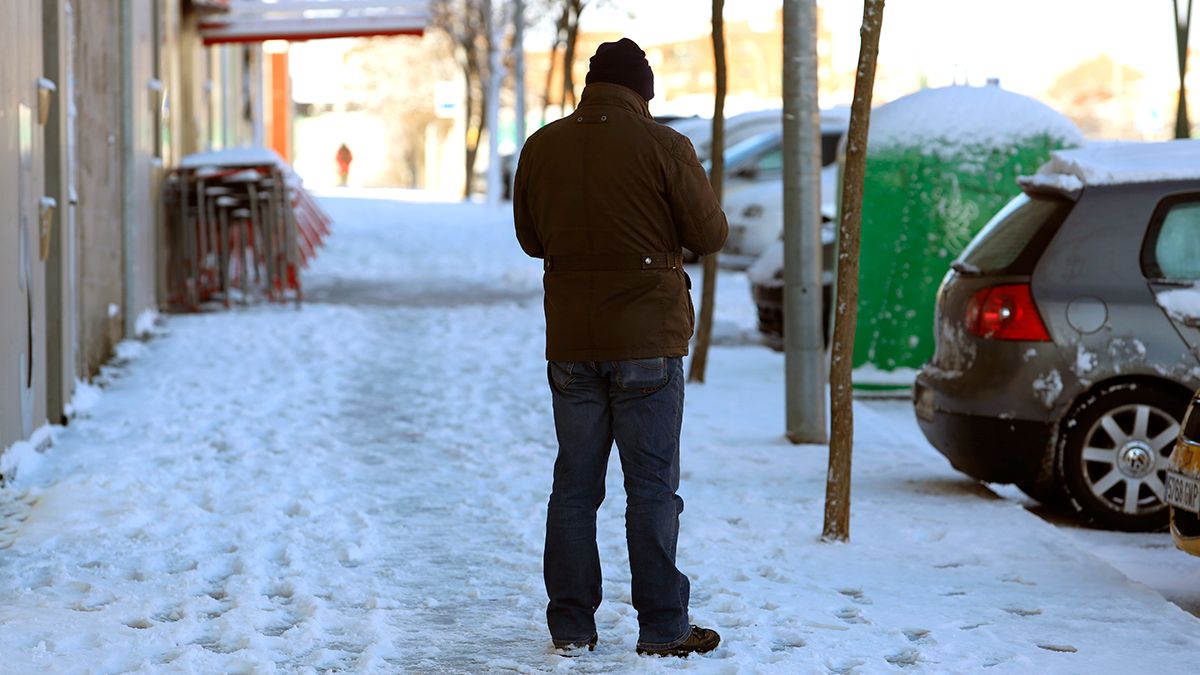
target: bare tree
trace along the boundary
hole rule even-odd
[[[577,103],[575,92],[574,71],[575,55],[578,39],[580,16],[585,8],[589,4],[589,0],[564,0],[564,18],[566,19],[564,31],[564,42],[563,95],[562,102],[565,110],[567,103],[567,98],[570,98],[572,109]]]
[[[727,87],[727,74],[723,14],[724,0],[712,0],[712,37],[715,67],[715,100],[712,124],[711,161],[710,181],[718,202],[722,202],[725,164],[724,159],[724,109]],[[708,353],[711,340],[717,278],[717,252],[703,257],[703,282],[695,352],[690,365],[688,380],[703,383],[705,379]]]
[[[848,541],[849,531],[853,437],[853,417],[852,362],[857,316],[859,261],[863,189],[872,95],[885,0],[864,0],[864,13],[860,33],[861,44],[847,140],[840,209],[836,308],[832,352],[831,385],[831,434],[823,533],[822,538],[828,541]]]
[[[553,87],[553,76],[555,72],[555,66],[559,47],[563,44],[569,12],[564,8],[559,15],[554,27],[552,44],[549,53],[549,57],[545,83],[541,121],[543,125],[548,121],[548,110],[551,104]]]
[[[1190,29],[1190,20],[1192,12],[1192,0],[1188,0],[1183,12],[1180,12],[1180,0],[1173,0],[1174,15],[1175,21],[1179,75],[1178,103],[1175,130],[1175,137],[1179,139],[1191,138],[1191,127],[1188,114],[1185,82],[1187,71],[1188,40]]]
[[[487,130],[488,82],[490,77],[489,56],[489,44],[491,37],[488,30],[487,14],[490,9],[490,0],[433,0],[430,6],[431,24],[446,34],[452,40],[456,60],[464,78],[464,100],[465,140],[466,148],[464,198],[470,197],[479,145],[483,135]]]

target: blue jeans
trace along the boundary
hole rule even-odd
[[[676,568],[676,548],[683,501],[676,493],[680,477],[680,438],[684,392],[682,358],[655,358],[610,362],[549,362],[548,371],[559,448],[548,509],[544,563],[545,582],[549,599],[546,618],[554,641],[585,641],[596,633],[594,614],[602,599],[601,572],[596,540],[596,513],[604,498],[607,463],[614,438],[618,446],[626,494],[626,531],[632,581],[632,600],[640,626],[639,647],[671,647],[684,641],[691,631],[688,619],[689,579]]]

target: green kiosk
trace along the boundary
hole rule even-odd
[[[1055,149],[1083,144],[1082,133],[1069,119],[1036,100],[990,85],[982,87],[958,86],[923,90],[883,105],[872,113],[864,191],[858,319],[854,355],[854,383],[857,394],[899,394],[910,388],[917,369],[932,356],[935,295],[951,263],[992,215],[1020,191],[1016,177],[1035,173]]]

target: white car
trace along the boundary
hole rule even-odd
[[[722,266],[734,269],[746,269],[775,242],[781,238],[783,231],[783,204],[784,188],[781,180],[770,180],[752,184],[737,191],[727,197],[724,205],[729,225],[729,234],[719,260]],[[832,223],[836,213],[837,181],[837,165],[833,164],[824,168],[821,173],[822,220]],[[824,244],[832,243],[832,228],[822,234]]]
[[[743,140],[765,132],[778,131],[782,130],[782,109],[771,109],[745,113],[728,117],[725,121],[725,146],[727,150]],[[675,120],[667,124],[690,139],[700,160],[707,161],[711,157],[712,119],[694,117]]]

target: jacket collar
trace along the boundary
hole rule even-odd
[[[598,105],[613,105],[630,111],[647,118],[651,117],[648,106],[648,102],[632,89],[624,86],[605,82],[593,82],[585,86],[579,102],[579,107]]]

